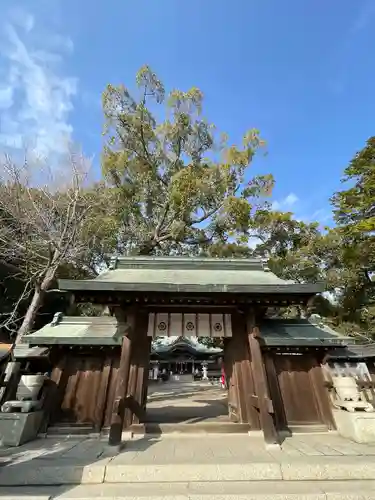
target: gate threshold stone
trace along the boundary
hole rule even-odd
[[[147,435],[155,436],[169,434],[188,434],[192,435],[203,434],[218,434],[216,435],[225,434],[247,434],[249,431],[249,425],[247,424],[227,422],[210,422],[183,424],[185,423],[164,423],[148,422],[150,423],[133,425],[131,428],[134,434]]]

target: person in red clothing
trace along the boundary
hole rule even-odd
[[[226,378],[225,373],[224,366],[222,363],[221,372],[221,385],[222,389],[225,389],[226,387]]]

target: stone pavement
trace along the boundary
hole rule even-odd
[[[180,381],[170,381],[163,383],[161,382],[154,385],[150,385],[149,389],[147,405],[147,421],[161,423],[174,423],[223,422],[229,421],[228,415],[227,398],[227,392],[219,386],[204,382],[193,382],[190,377],[185,377]]]
[[[0,449],[0,497],[5,500],[48,500],[52,497],[62,500],[86,500],[99,497],[103,500],[125,499],[164,500],[335,500],[354,500],[375,499],[375,446],[357,444],[342,438],[335,433],[298,435],[285,439],[280,449],[266,448],[260,434],[196,434],[190,433],[139,437],[126,441],[121,451],[109,447],[104,440],[83,438],[52,438],[40,439],[18,448]],[[225,408],[225,391],[206,384],[180,383],[176,387],[172,384],[155,385],[150,392],[150,418],[160,419],[162,412],[173,422],[196,423],[203,419],[220,419]]]
[[[195,482],[134,484],[113,484],[85,485],[66,487],[52,487],[0,488],[0,499],[5,500],[92,500],[96,498],[103,500],[240,500],[375,500],[375,481],[347,481],[325,481],[281,482],[277,483],[268,481],[258,482]]]
[[[124,449],[118,453],[107,447],[105,442],[93,439],[74,440],[70,439],[41,439],[19,448],[1,450],[0,486],[118,483],[157,483],[243,481],[354,480],[375,480],[375,446],[360,445],[346,440],[335,434],[315,434],[286,438],[281,450],[265,448],[262,438],[243,435],[173,435],[156,438],[148,437],[131,440],[125,443]]]
[[[352,457],[369,459],[375,461],[375,443],[373,446],[354,443],[341,437],[335,433],[325,433],[321,434],[297,435],[285,439],[280,449],[267,449],[261,436],[250,436],[241,434],[233,435],[174,435],[159,437],[148,437],[136,439],[127,442],[124,451],[112,459],[111,465],[125,464],[129,465],[174,464],[245,464],[286,462],[313,459],[345,459]]]

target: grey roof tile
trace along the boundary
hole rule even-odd
[[[96,290],[135,291],[150,292],[159,291],[172,292],[243,293],[300,293],[313,294],[324,290],[324,286],[320,284],[298,284],[291,281],[281,279],[267,269],[259,259],[223,259],[201,258],[151,257],[131,257],[119,259],[117,263],[93,280],[59,280],[60,289],[71,290]]]
[[[344,337],[327,326],[320,324],[315,324],[307,320],[301,319],[290,320],[276,319],[264,321],[259,327],[261,335],[266,345],[271,346],[306,346],[341,345],[345,345],[349,342],[349,337]]]
[[[28,342],[29,346],[64,345],[121,345],[123,334],[128,328],[127,324],[119,325],[115,317],[64,317],[55,326],[51,323],[37,331],[24,337],[24,341]]]

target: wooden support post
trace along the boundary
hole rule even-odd
[[[268,380],[269,389],[272,400],[274,414],[274,419],[277,430],[287,429],[287,421],[284,409],[284,406],[279,387],[278,377],[273,357],[270,353],[264,353],[263,357],[267,376]]]
[[[253,398],[254,406],[258,408],[259,412],[261,426],[266,444],[279,444],[278,434],[276,430],[273,415],[273,406],[271,398],[269,396],[268,383],[262,356],[261,348],[259,342],[259,330],[255,327],[248,335],[251,359],[253,367],[254,384],[256,393],[256,398]]]
[[[137,374],[136,387],[134,397],[134,399],[137,404],[137,410],[133,416],[133,423],[138,424],[144,420],[142,399],[143,393],[143,388],[145,368],[143,362],[138,368]]]
[[[149,374],[150,361],[151,345],[151,341],[152,341],[151,337],[147,337],[146,340],[147,357],[144,359],[146,360],[144,374],[142,397],[142,406],[145,414],[146,411],[147,399],[148,394]]]
[[[142,397],[142,406],[144,413],[145,416],[146,414],[146,410],[148,394],[149,373],[149,368],[147,367],[144,372],[143,386]]]
[[[126,331],[123,338],[120,361],[117,376],[115,392],[111,420],[109,435],[109,445],[117,446],[121,444],[122,432],[124,424],[125,414],[125,406],[128,390],[132,350],[132,338],[135,326],[136,311],[130,311],[126,316],[127,326],[131,328],[131,331]],[[124,311],[116,307],[115,314],[122,323],[124,320]]]
[[[125,400],[128,386],[129,378],[131,355],[131,341],[130,337],[125,335],[123,339],[120,361],[117,377],[114,401],[109,434],[109,444],[115,446],[120,445],[125,415]]]
[[[148,369],[150,344],[147,337],[148,315],[138,311],[137,317],[136,328],[131,335],[132,343],[132,350],[130,374],[129,378],[125,410],[124,429],[131,427],[132,424],[137,424],[144,420],[144,411],[142,398],[144,385],[144,376],[146,364]]]
[[[148,323],[148,314],[142,314],[139,319],[139,324],[137,328],[138,338],[138,367],[136,387],[135,389],[134,398],[137,410],[134,415],[133,422],[134,424],[138,424],[144,422],[145,416],[145,400],[144,402],[145,386],[148,381],[149,362],[150,358],[151,340],[147,335]]]
[[[131,407],[131,402],[134,397],[136,389],[138,368],[137,359],[137,348],[136,343],[136,339],[134,339],[132,345],[132,357],[129,376],[127,395],[127,403],[125,406],[124,429],[128,429],[132,425],[133,421],[133,411]]]
[[[228,384],[228,411],[230,420],[235,422],[239,421],[237,396],[236,385],[236,372],[234,368],[235,361],[234,359],[233,338],[225,338],[224,341],[224,362],[226,369],[226,373]]]

